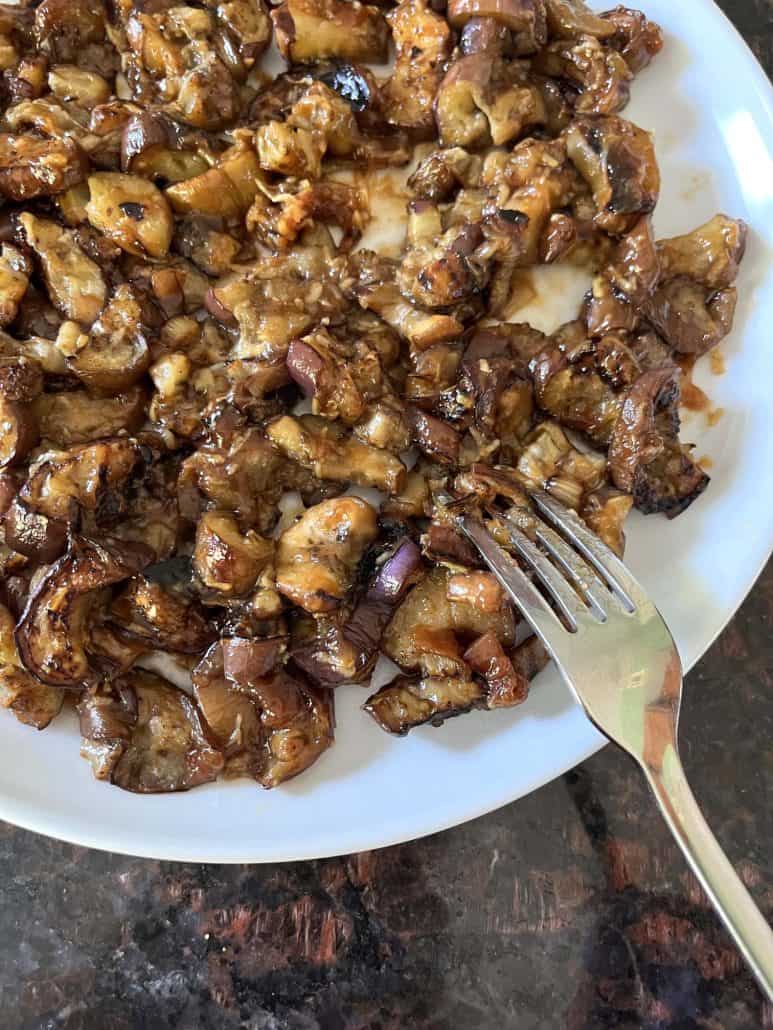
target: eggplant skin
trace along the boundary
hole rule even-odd
[[[363,707],[384,730],[392,734],[402,736],[417,726],[430,722],[437,727],[446,719],[463,714],[476,707],[485,707],[486,691],[477,681],[451,677],[430,677],[426,678],[399,676],[369,697]]]
[[[15,638],[21,660],[26,669],[44,683],[67,689],[81,689],[95,683],[99,678],[96,670],[91,665],[87,651],[89,618],[104,589],[129,577],[153,560],[152,552],[141,545],[122,543],[119,549],[84,538],[73,537],[66,555],[49,567],[30,597],[15,631]]]

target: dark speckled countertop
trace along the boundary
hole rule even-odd
[[[773,1009],[765,1004],[663,826],[640,776],[625,758],[609,747],[575,770],[517,803],[462,827],[410,844],[344,858],[279,866],[223,867],[151,862],[77,848],[0,824],[0,1030],[92,1030],[234,1028],[253,1030],[535,1030],[616,1028],[742,1030],[773,1029]],[[726,631],[686,681],[682,742],[687,773],[717,835],[768,918],[773,919],[773,563]],[[769,71],[773,70],[773,0],[724,0],[723,5]]]

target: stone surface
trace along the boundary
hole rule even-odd
[[[344,858],[280,866],[219,867],[150,862],[81,849],[0,825],[0,1024],[3,1029],[111,1030],[164,1028],[278,1030],[511,1030],[597,1029],[750,1030],[773,1026],[773,1018],[667,833],[637,771],[610,747],[569,774],[513,805],[454,830],[403,846]],[[769,919],[773,919],[773,703],[773,564],[723,635],[686,681],[682,741],[689,778],[718,836]],[[773,3],[769,0],[726,0],[722,3],[770,72],[773,67]]]

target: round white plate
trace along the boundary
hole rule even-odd
[[[78,753],[79,741],[74,719],[64,718],[39,735],[0,712],[0,817],[29,829],[84,845],[155,858],[215,862],[277,861],[327,856],[391,844],[446,828],[494,809],[542,785],[593,753],[602,743],[552,670],[538,677],[527,704],[510,712],[471,714],[451,721],[439,730],[423,726],[404,739],[389,738],[358,708],[367,694],[359,687],[342,688],[337,694],[337,744],[310,771],[284,787],[266,793],[247,781],[209,785],[185,794],[140,797],[97,782]],[[686,513],[671,523],[658,516],[631,518],[627,559],[666,617],[688,669],[701,656],[741,602],[769,554],[773,537],[773,418],[770,393],[773,383],[773,261],[773,90],[744,43],[711,0],[643,0],[648,15],[663,25],[666,48],[637,80],[626,116],[655,133],[664,187],[655,218],[658,236],[690,230],[719,210],[746,219],[753,231],[739,282],[740,301],[735,330],[722,346],[727,374],[713,377],[704,358],[695,378],[725,415],[711,428],[703,414],[687,419],[682,434],[713,460],[711,487]]]

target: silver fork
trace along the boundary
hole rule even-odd
[[[464,514],[455,515],[456,523],[475,546],[548,650],[561,675],[593,724],[636,761],[646,776],[665,820],[688,862],[769,1000],[773,1003],[773,933],[710,830],[689,787],[678,753],[677,729],[682,685],[682,669],[678,651],[663,618],[621,560],[574,514],[543,492],[536,492],[532,500],[545,521],[537,520],[536,544],[504,515],[513,549],[537,577],[553,606],[512,558],[493,539],[480,520]],[[452,499],[443,495],[437,499],[446,504]]]

